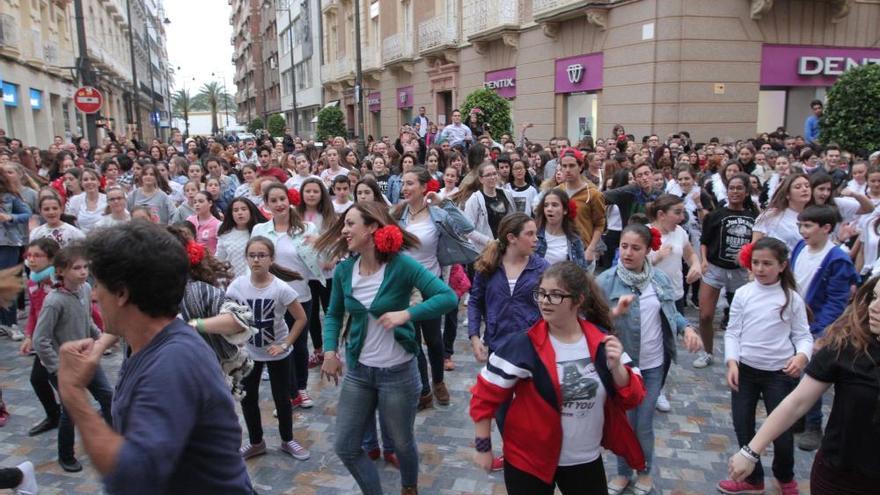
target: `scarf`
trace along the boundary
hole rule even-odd
[[[639,295],[651,281],[653,273],[653,268],[652,264],[648,258],[645,258],[644,265],[642,272],[638,273],[625,268],[622,262],[618,262],[616,269],[616,273],[623,283],[633,289]]]
[[[51,265],[40,271],[31,271],[29,275],[29,279],[34,282],[38,284],[48,278],[54,277],[55,271],[55,267]]]

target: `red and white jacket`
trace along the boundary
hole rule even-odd
[[[561,401],[562,397],[557,369],[555,352],[549,337],[548,325],[542,318],[528,332],[516,335],[490,356],[489,362],[482,370],[471,392],[470,415],[475,422],[492,417],[499,406],[513,397],[510,407],[506,415],[502,435],[504,442],[503,453],[507,462],[519,469],[535,476],[547,483],[552,483],[557,468],[562,446]],[[637,438],[627,419],[625,411],[639,405],[646,395],[644,384],[637,369],[626,366],[631,379],[626,387],[616,387],[606,362],[604,338],[608,335],[587,320],[579,319],[580,324],[586,338],[590,355],[607,393],[607,398],[604,404],[603,447],[626,459],[631,468],[645,470],[645,459]],[[629,360],[625,353],[621,359],[625,365]]]

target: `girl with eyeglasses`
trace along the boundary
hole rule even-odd
[[[475,462],[485,470],[494,467],[490,434],[492,416],[509,404],[506,414],[507,427],[501,431],[504,444],[504,480],[509,495],[552,495],[557,486],[563,495],[606,493],[607,485],[601,452],[603,448],[624,456],[630,465],[643,469],[645,461],[638,439],[627,422],[625,411],[636,407],[646,397],[643,382],[620,340],[614,335],[608,306],[592,277],[573,262],[565,261],[548,268],[539,279],[539,284],[531,293],[540,309],[540,318],[528,331],[515,334],[493,353],[472,390],[470,414],[475,423]]]
[[[96,223],[96,228],[108,227],[122,223],[130,220],[130,215],[127,209],[125,192],[121,186],[116,185],[106,188],[106,207],[103,212],[104,213],[100,220]]]
[[[647,226],[647,218],[637,213],[622,231],[619,250],[620,258],[616,268],[604,271],[596,281],[611,306],[616,307],[612,312],[614,327],[626,353],[632,358],[632,365],[640,369],[646,392],[644,399],[638,407],[628,413],[629,422],[635,431],[644,456],[644,465],[638,466],[619,456],[617,476],[608,483],[608,494],[619,495],[627,489],[635,495],[646,495],[652,491],[654,486],[652,478],[654,442],[654,429],[653,422],[655,406],[670,366],[676,355],[675,335],[683,336],[685,347],[692,353],[702,348],[700,337],[675,307],[676,300],[672,283],[664,272],[654,267],[648,255],[650,251],[658,251],[661,246],[661,232]],[[636,479],[631,479],[634,468],[637,472]]]
[[[311,453],[293,439],[292,411],[289,397],[291,361],[289,357],[294,342],[303,331],[306,323],[306,315],[302,305],[297,300],[298,294],[286,282],[302,279],[299,273],[281,267],[275,263],[275,247],[270,239],[256,235],[247,242],[245,253],[250,274],[237,277],[226,290],[226,297],[247,305],[253,313],[253,320],[257,331],[247,343],[247,351],[254,362],[253,370],[242,380],[245,395],[241,403],[249,438],[249,443],[240,449],[240,453],[245,460],[266,453],[266,443],[263,438],[259,399],[260,378],[264,364],[267,368],[273,398],[278,415],[281,451],[298,460],[307,460]],[[293,324],[289,326],[284,319],[287,312],[293,316]]]
[[[457,203],[461,197],[467,197],[464,207],[464,215],[476,228],[468,235],[468,239],[479,249],[485,249],[491,240],[499,238],[498,231],[502,219],[515,211],[513,196],[506,190],[497,186],[499,177],[497,169],[491,162],[485,162],[476,167],[476,179],[471,185],[464,187],[450,199]]]

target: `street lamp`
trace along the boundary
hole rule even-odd
[[[279,12],[286,11],[288,22],[288,37],[290,56],[291,90],[292,102],[292,128],[294,136],[298,135],[298,115],[296,95],[296,85],[295,64],[293,46],[293,30],[292,15],[290,5],[291,0],[287,0],[287,7],[281,7],[275,6],[274,11]],[[267,10],[272,8],[273,4],[272,0],[264,0],[262,9]]]

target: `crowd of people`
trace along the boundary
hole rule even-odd
[[[244,461],[269,452],[258,405],[261,381],[269,381],[283,454],[305,461],[311,452],[293,438],[292,410],[316,406],[309,392],[309,369],[339,386],[334,450],[365,495],[384,494],[374,459],[399,468],[401,494],[419,493],[418,411],[451,404],[444,375],[454,371],[455,342],[464,324],[474,361],[485,364],[474,382],[469,413],[475,424],[474,463],[487,470],[502,471],[510,494],[649,494],[655,489],[654,415],[672,409],[664,390],[672,363],[707,369],[723,354],[738,452],[730,458],[729,478],[717,481],[722,494],[764,493],[761,453],[773,442],[772,474],[783,495],[800,493],[793,469],[795,450],[816,451],[810,482],[812,494],[870,494],[880,480],[880,402],[880,301],[880,151],[869,154],[786,134],[784,129],[743,140],[694,142],[687,132],[638,138],[617,124],[608,138],[530,140],[528,123],[515,134],[492,135],[479,109],[466,117],[455,109],[450,125],[437,129],[422,113],[396,137],[357,142],[338,136],[321,143],[290,135],[238,141],[173,133],[169,142],[144,143],[108,134],[99,145],[83,138],[32,147],[0,133],[0,270],[24,264],[26,285],[17,288],[15,272],[3,271],[0,330],[33,358],[30,382],[44,412],[27,433],[33,437],[57,429],[58,463],[68,473],[84,469],[76,457],[74,427],[110,493],[254,493]],[[0,470],[0,488],[37,493],[32,464]],[[118,378],[107,378],[99,361],[117,348],[124,358]],[[823,422],[822,396],[835,385],[831,415]],[[606,477],[602,452],[617,456],[617,473]],[[756,434],[757,401],[762,399],[769,416]],[[695,356],[691,364],[677,359],[677,340]],[[0,390],[0,427],[17,405],[3,403]],[[233,401],[239,401],[248,437],[243,439]],[[504,445],[491,445],[493,418]],[[689,306],[697,311],[693,326],[684,315]],[[26,325],[19,327],[18,311],[27,309]],[[88,401],[87,389],[100,406],[100,415]]]

